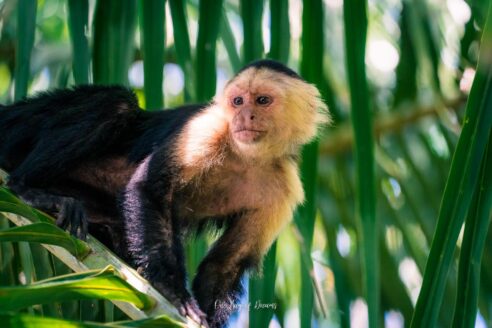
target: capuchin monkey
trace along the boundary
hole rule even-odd
[[[304,194],[298,171],[298,159],[301,146],[315,138],[319,125],[329,121],[329,115],[317,89],[284,65],[270,60],[261,60],[248,65],[226,84],[222,94],[206,105],[191,105],[165,111],[149,112],[140,109],[133,91],[117,86],[83,86],[43,93],[0,109],[0,167],[11,173],[7,186],[33,206],[56,215],[58,224],[81,238],[89,231],[131,264],[185,315],[206,326],[219,327],[225,325],[235,302],[239,302],[242,275],[249,269],[257,267],[282,228],[291,220],[296,206],[303,202]],[[193,297],[187,289],[182,241],[184,233],[208,226],[211,222],[223,227],[223,232],[200,264],[192,285]]]

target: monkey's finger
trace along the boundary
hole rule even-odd
[[[206,328],[210,328],[206,319],[205,318],[201,318],[197,316],[198,315],[192,313],[188,313],[187,316],[189,318],[200,325],[200,327]]]
[[[64,214],[65,220],[69,222],[70,228],[70,234],[80,239],[85,239],[85,236],[87,228],[83,226],[86,225],[86,215],[85,210],[82,204],[78,201],[74,199],[68,199],[64,204]]]
[[[61,229],[65,230],[69,227],[70,221],[69,219],[71,214],[71,210],[69,206],[67,206],[66,201],[64,201],[61,206],[61,207],[56,223]]]
[[[71,208],[70,216],[68,219],[70,222],[70,234],[78,238],[79,238],[79,234],[78,232],[81,222],[81,214],[74,205]]]
[[[80,239],[86,241],[88,232],[88,221],[87,217],[83,217],[81,222],[80,233]]]
[[[77,234],[78,229],[78,225],[73,222],[71,222],[70,229],[70,233],[71,235],[77,237],[78,239],[78,232]]]
[[[64,230],[67,230],[68,226],[68,222],[69,223],[63,215],[64,214],[60,213],[56,221],[56,225],[60,228]]]
[[[183,311],[183,315],[189,317],[194,321],[200,324],[202,327],[209,328],[209,326],[206,319],[206,314],[203,313],[200,309],[197,303],[194,299],[192,299],[185,302],[180,309],[180,312]]]
[[[77,207],[74,211],[74,216],[72,220],[72,225],[75,225],[76,234],[74,235],[78,238],[82,240],[86,240],[87,230],[87,220],[85,212],[83,208],[81,207]]]

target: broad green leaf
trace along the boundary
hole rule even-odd
[[[60,328],[106,328],[107,326],[103,324],[93,323],[88,323],[75,321],[71,321],[55,318],[45,317],[26,314],[14,313],[8,313],[4,314],[0,314],[0,322],[2,322],[2,326],[8,328],[51,328],[55,327]]]
[[[115,307],[113,303],[109,301],[104,301],[104,321],[106,322],[110,322],[114,321],[115,309]]]
[[[199,7],[199,27],[196,51],[196,64],[195,68],[196,72],[196,101],[209,101],[215,95],[216,85],[216,44],[220,28],[222,13],[222,0],[200,0]]]
[[[0,187],[0,212],[5,212],[17,214],[22,216],[34,222],[38,222],[38,221],[51,223],[55,220],[50,216],[26,204],[9,190],[5,187]]]
[[[2,201],[0,201],[0,212],[4,212],[16,214],[24,217],[28,219],[33,222],[38,222],[39,218],[35,210],[26,204],[14,203]]]
[[[60,246],[66,249],[75,256],[79,258],[82,258],[90,252],[90,248],[86,243],[71,236],[66,232],[52,224],[40,222],[18,227],[11,228],[6,230],[0,231],[0,241],[17,241],[35,242]]]
[[[72,46],[72,63],[74,79],[77,84],[89,84],[90,53],[89,44],[86,33],[89,27],[88,24],[89,14],[89,0],[68,0],[67,4],[68,8],[68,21],[69,25],[70,39]]]
[[[367,14],[367,0],[353,0],[343,2],[344,16],[346,65],[350,92],[352,123],[355,143],[354,148],[356,163],[356,216],[359,222],[360,233],[362,241],[361,248],[363,268],[363,281],[369,317],[369,328],[379,328],[380,306],[379,249],[379,229],[376,214],[376,204],[373,130],[369,94],[367,83],[365,63],[365,53],[368,21]]]
[[[184,0],[173,0],[169,2],[172,19],[174,40],[174,44],[177,56],[177,60],[184,73],[185,81],[185,100],[195,99],[194,95],[195,91],[193,77],[193,65],[191,55],[191,48],[186,15],[186,4]]]
[[[94,83],[101,84],[128,84],[128,70],[134,55],[134,38],[136,25],[137,9],[137,4],[136,0],[128,0],[124,1],[116,0],[97,0],[94,17],[93,40],[93,67]]]
[[[270,0],[270,19],[271,23],[270,46],[270,51],[267,57],[278,60],[284,63],[287,63],[289,58],[290,42],[291,41],[290,34],[290,25],[288,9],[289,9],[289,0]]]
[[[183,324],[164,315],[159,316],[140,320],[128,321],[121,321],[110,324],[111,326],[115,325],[125,327],[148,328],[164,328],[183,327],[187,327],[187,325]]]
[[[12,203],[16,203],[20,204],[23,202],[18,198],[9,190],[5,187],[0,187],[0,201],[3,201]]]
[[[144,64],[144,88],[146,108],[152,110],[162,109],[164,103],[162,86],[163,84],[164,49],[165,43],[165,0],[154,0],[150,1],[144,0],[139,0],[140,18],[140,24],[143,56]]]
[[[31,53],[34,43],[36,20],[37,0],[18,0],[17,17],[17,41],[15,75],[15,99],[18,100],[27,95],[28,85],[30,77],[30,71]]]
[[[238,72],[241,67],[241,61],[239,55],[237,51],[235,38],[231,28],[230,23],[225,10],[223,9],[220,35],[226,49],[229,59],[231,65],[234,72]]]
[[[42,280],[51,277],[55,274],[53,268],[53,257],[41,244],[33,243],[29,245],[31,250],[33,263],[34,267],[34,275],[36,280]],[[59,317],[63,317],[61,307],[59,303],[53,303],[42,306],[43,314],[44,316]]]
[[[65,274],[56,276],[33,283],[36,284],[55,283],[64,282],[68,282],[101,276],[109,275],[117,273],[113,266],[108,266],[101,270],[91,270]]]
[[[117,275],[113,267],[109,266],[104,269],[99,271],[91,271],[81,274],[77,274],[58,277],[37,282],[26,286],[8,287],[0,287],[0,308],[4,311],[10,311],[20,309],[37,304],[44,304],[54,302],[61,302],[76,299],[80,300],[89,299],[101,299],[114,300],[133,303],[138,309],[149,310],[156,302],[150,297],[136,290],[125,281]]]
[[[100,328],[123,327],[146,328],[164,328],[185,327],[187,326],[174,320],[166,316],[160,316],[146,319],[130,321],[124,321],[105,323],[86,322],[76,321],[71,321],[62,319],[46,317],[15,313],[6,313],[4,314],[0,314],[0,322],[2,322],[2,326],[8,328],[16,328],[20,327],[27,328],[51,328],[55,327],[60,328]]]
[[[25,282],[29,284],[33,281],[34,275],[33,277],[34,271],[33,262],[32,258],[32,254],[28,243],[26,242],[19,242],[18,245],[18,254],[23,273],[25,278]],[[27,309],[30,313],[33,309]]]
[[[398,105],[405,101],[411,101],[416,99],[417,95],[417,59],[415,46],[411,36],[411,21],[409,18],[410,13],[408,7],[412,5],[406,1],[402,3],[402,7],[400,21],[400,28],[401,32],[400,41],[400,60],[396,69],[396,84],[394,98],[394,109]]]
[[[243,62],[246,64],[252,61],[259,59],[263,56],[262,27],[262,17],[264,1],[262,0],[240,0],[240,8],[243,25],[243,33],[244,37],[243,50]]]
[[[438,221],[425,271],[421,290],[417,302],[412,322],[412,327],[436,327],[437,318],[443,298],[445,284],[449,270],[452,264],[457,241],[463,222],[472,202],[472,197],[479,179],[479,173],[492,126],[492,66],[490,60],[492,53],[492,7],[489,7],[488,17],[482,39],[479,61],[463,120],[463,128],[453,158],[440,209]]]
[[[78,260],[63,248],[46,245],[48,250],[65,264],[77,272],[84,272],[77,274],[81,275],[88,274],[92,276],[93,272],[85,272],[86,268],[98,269],[105,265],[111,264],[124,274],[126,278],[133,286],[137,286],[138,289],[143,288],[146,290],[146,294],[157,300],[157,304],[149,311],[145,312],[130,304],[123,302],[115,303],[119,308],[131,318],[140,318],[144,315],[156,315],[165,314],[170,316],[179,320],[183,320],[174,307],[150,285],[150,283],[142,278],[133,270],[99,242],[89,235],[87,242],[93,251],[81,260]],[[17,215],[6,214],[5,216],[14,223],[24,225],[27,219],[20,219]],[[68,306],[68,302],[63,302],[62,305],[64,313],[73,318],[74,310],[73,306]],[[63,276],[49,279],[50,281],[72,279],[73,276]],[[58,266],[55,271],[58,273],[63,272],[63,267]],[[54,261],[54,265],[60,262]],[[78,304],[76,311],[78,314]]]
[[[69,319],[75,319],[79,320],[80,316],[79,314],[80,310],[80,302],[76,300],[72,300],[74,301],[69,301],[60,303],[60,307],[62,312],[62,318]],[[57,258],[55,254],[50,253],[53,257],[52,263],[53,265],[53,271],[55,276],[65,275],[72,273],[68,266],[63,263],[61,259]]]
[[[301,177],[305,194],[305,202],[299,207],[295,216],[295,221],[300,233],[302,237],[301,252],[301,272],[300,311],[300,324],[301,328],[311,327],[311,322],[314,303],[314,293],[311,272],[312,264],[311,254],[315,220],[317,209],[316,197],[317,189],[318,161],[318,142],[317,140],[303,147],[301,158]],[[321,0],[310,1],[310,0],[303,1],[302,24],[302,46],[300,72],[301,76],[311,83],[315,84],[322,93],[323,91],[322,87],[323,75],[323,51],[324,47],[323,28],[323,5]]]
[[[14,249],[12,243],[2,243],[0,246],[0,285],[8,285],[14,283],[15,279],[13,272],[14,263]],[[9,222],[6,217],[2,214],[0,214],[0,229],[9,229]]]
[[[480,281],[482,257],[484,250],[487,234],[490,224],[492,204],[492,134],[489,134],[489,139],[486,154],[483,159],[479,183],[477,185],[473,199],[466,220],[459,263],[457,298],[453,322],[453,327],[474,327],[477,315],[478,303],[480,291]]]

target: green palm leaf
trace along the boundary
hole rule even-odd
[[[115,300],[132,303],[140,309],[147,310],[151,308],[156,303],[152,298],[142,293],[137,291],[117,275],[113,267],[109,266],[102,270],[90,271],[79,274],[70,274],[40,281],[27,286],[9,287],[0,287],[0,308],[4,311],[8,311],[20,309],[29,306],[37,304],[44,304],[54,302],[59,302],[76,299],[92,299],[96,298],[100,299]]]

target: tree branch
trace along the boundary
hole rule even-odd
[[[374,121],[374,131],[376,138],[387,133],[399,131],[411,124],[417,122],[422,118],[435,115],[439,116],[439,114],[445,107],[455,111],[459,110],[465,102],[466,98],[458,98],[441,105],[437,105],[425,107],[414,107],[410,109],[400,108],[392,113],[387,115],[378,115]],[[339,153],[347,152],[351,150],[353,145],[353,136],[352,129],[349,122],[345,122],[324,136],[320,148],[321,155],[335,155]]]

